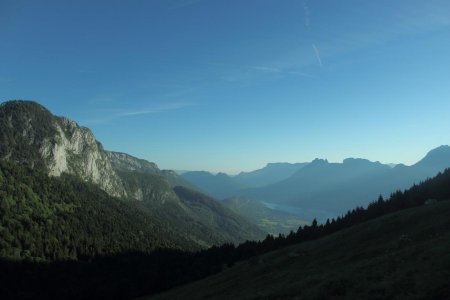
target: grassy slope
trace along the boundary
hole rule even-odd
[[[317,240],[288,247],[239,264],[216,275],[147,299],[450,299],[450,200],[436,204],[409,209],[373,220]],[[303,252],[307,254],[291,257],[293,252]],[[408,238],[402,238],[406,234]]]

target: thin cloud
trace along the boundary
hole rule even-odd
[[[123,117],[141,115],[160,113],[168,111],[178,110],[184,108],[195,105],[191,103],[170,103],[165,105],[158,107],[146,109],[142,109],[140,110],[123,112],[116,115],[116,117]]]
[[[313,49],[318,62],[321,67],[323,66],[322,60],[320,54],[319,50],[318,49],[315,44],[311,44]]]
[[[280,73],[282,70],[279,68],[263,66],[254,66],[249,68],[266,73]]]
[[[297,71],[287,71],[288,74],[296,75],[298,76],[310,78],[316,78],[316,76],[306,73]]]
[[[173,111],[181,109],[188,107],[194,106],[197,104],[186,102],[176,102],[174,103],[168,103],[160,106],[150,107],[145,108],[137,110],[126,110],[105,116],[95,119],[85,120],[79,123],[88,124],[102,124],[107,123],[116,119],[136,116],[143,115],[162,113],[169,111]]]
[[[298,51],[295,51],[295,57],[286,56],[282,57],[276,57],[272,60],[251,65],[242,64],[218,61],[211,61],[206,63],[218,69],[216,72],[218,74],[217,79],[227,82],[246,84],[257,84],[261,82],[266,82],[272,80],[279,80],[288,77],[302,77],[316,79],[314,75],[304,72],[303,69],[311,64],[311,58],[307,58],[308,56],[307,47],[304,50],[304,55],[298,55]]]

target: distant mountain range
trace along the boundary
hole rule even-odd
[[[234,177],[222,173],[219,177],[202,171],[202,176],[195,176],[198,172],[191,172],[182,176],[196,186],[219,199],[226,197],[239,196],[267,203],[271,207],[298,214],[303,218],[311,219],[320,215],[324,219],[341,214],[356,206],[364,206],[373,201],[381,194],[385,197],[397,190],[401,190],[435,175],[439,172],[450,166],[450,146],[441,146],[432,150],[421,160],[412,166],[385,164],[358,158],[347,158],[341,163],[331,163],[323,159],[317,159],[309,163],[295,164],[269,164],[266,168],[248,173],[242,173]],[[251,185],[255,187],[247,187]]]
[[[237,175],[233,179],[243,185],[249,188],[255,188],[278,182],[288,178],[309,163],[268,163],[264,168],[249,172],[242,172]]]
[[[215,175],[205,171],[190,171],[182,174],[181,175],[184,179],[191,183],[203,192],[217,199],[223,199],[235,195],[239,191],[246,188],[246,186],[235,180],[230,176],[224,173],[219,173]]]
[[[190,171],[181,173],[181,176],[204,192],[218,199],[222,199],[234,196],[240,193],[241,190],[261,187],[287,179],[300,169],[307,165],[307,163],[268,163],[264,168],[249,172],[242,172],[235,176],[231,176],[224,173],[219,173],[215,175],[205,171]]]
[[[412,166],[398,165],[393,168],[387,165],[362,159],[347,158],[341,163],[330,163],[325,160],[316,159],[287,179],[264,187],[240,191],[239,194],[258,200],[281,205],[285,205],[308,209],[318,209],[333,212],[337,214],[343,213],[347,210],[357,206],[364,206],[377,199],[380,194],[386,197],[396,190],[401,190],[435,175],[439,172],[450,166],[450,146],[442,146],[430,151],[422,160]]]
[[[8,101],[0,105],[0,162],[0,192],[2,196],[0,208],[3,217],[0,222],[3,245],[0,256],[19,258],[60,259],[76,258],[80,255],[90,256],[134,250],[147,251],[162,247],[182,249],[198,249],[228,242],[236,243],[240,241],[263,238],[266,233],[217,201],[194,190],[194,186],[172,171],[160,170],[156,164],[122,153],[105,151],[90,130],[65,117],[54,116],[46,108],[33,101]],[[73,238],[60,236],[61,231],[76,234]],[[42,251],[43,247],[54,247],[54,251]],[[28,195],[29,201],[22,201],[23,195]],[[130,241],[124,237],[130,230]],[[18,230],[17,224],[27,224]],[[52,225],[44,225],[47,219]],[[50,258],[47,253],[56,253]],[[87,227],[80,232],[80,226]],[[53,200],[55,194],[60,196]],[[17,175],[12,171],[17,170]]]

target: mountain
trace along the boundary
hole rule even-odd
[[[215,175],[205,171],[190,171],[182,174],[181,175],[184,179],[196,186],[202,191],[211,196],[217,199],[223,199],[234,195],[238,191],[246,187],[236,181],[230,176],[224,173],[219,173]]]
[[[225,206],[221,203],[203,194],[184,187],[178,186],[174,190],[179,198],[191,211],[195,212],[196,218],[192,218],[198,223],[206,224],[207,226],[203,228],[201,238],[204,239],[210,235],[209,239],[216,238],[216,246],[225,241],[241,242],[247,240],[262,239],[268,232],[255,227],[252,223],[248,223],[246,219]],[[199,225],[191,221],[186,223],[188,229]],[[215,237],[222,235],[220,240]]]
[[[18,205],[15,211],[32,210],[28,217],[33,226],[44,226],[41,221],[50,218],[54,226],[60,228],[60,232],[78,232],[75,226],[84,220],[90,225],[95,224],[105,229],[99,231],[106,243],[113,243],[116,232],[121,232],[120,224],[128,224],[125,228],[135,228],[133,232],[140,232],[137,228],[143,224],[142,232],[150,232],[152,228],[161,228],[153,231],[148,241],[156,241],[151,243],[143,242],[147,251],[166,245],[173,248],[190,249],[197,249],[227,242],[237,243],[242,240],[262,238],[265,233],[215,200],[188,189],[193,186],[171,171],[162,171],[153,163],[122,153],[105,151],[89,129],[82,127],[65,117],[56,117],[38,103],[30,101],[11,101],[0,104],[0,160],[13,164],[13,168],[28,167],[37,172],[36,177],[48,176],[48,187],[35,185],[27,181],[27,176],[21,176],[16,185],[24,189],[43,208],[34,211],[26,201],[18,201],[21,194],[17,195],[6,185],[0,191]],[[51,196],[36,197],[31,195],[41,193],[41,189],[47,189],[49,194],[58,195],[73,208],[60,215],[57,208],[52,208]],[[52,188],[63,185],[57,181],[64,177],[71,176],[82,183],[80,190],[72,185],[66,186],[70,196]],[[19,253],[31,251],[34,235],[30,235],[30,227],[24,226],[25,232],[32,242],[13,244]],[[120,216],[107,214],[111,209],[108,204],[130,212]],[[118,239],[120,245],[113,249],[142,250],[141,246],[124,247],[125,240]],[[74,209],[80,205],[78,198],[92,200],[86,208]],[[55,238],[52,242],[59,248],[65,239]],[[87,189],[94,190],[92,199],[81,192]],[[68,213],[74,222],[65,224]],[[17,228],[10,224],[0,223],[2,227]],[[91,234],[87,238],[92,241],[95,235]],[[104,193],[97,202],[96,195]],[[8,231],[13,237],[17,234],[13,231]],[[186,192],[180,194],[179,190],[184,188]],[[199,202],[193,203],[197,196]],[[66,259],[73,256],[65,254]],[[6,198],[2,198],[2,206]],[[105,225],[109,219],[109,226]]]
[[[223,173],[215,175],[203,171],[182,173],[182,177],[206,193],[218,199],[223,199],[233,197],[241,197],[261,201],[273,209],[294,213],[302,219],[311,221],[315,217],[324,221],[328,218],[334,217],[353,207],[366,205],[381,194],[386,198],[392,192],[398,189],[403,189],[432,176],[450,166],[450,146],[440,146],[427,154],[422,160],[411,166],[387,164],[383,164],[359,158],[347,158],[341,163],[331,163],[323,159],[317,159],[309,163],[300,163],[296,164],[280,163],[269,164],[264,168],[251,172],[243,172],[235,176],[229,176]]]
[[[124,201],[109,195],[94,184],[87,183],[75,176],[64,173],[60,177],[48,176],[47,171],[7,161],[0,161],[0,257],[18,260],[52,261],[57,260],[77,259],[102,255],[111,255],[133,250],[146,252],[159,248],[184,249],[196,250],[201,248],[199,244],[190,239],[175,227],[166,226],[157,214],[153,214],[141,201]]]
[[[127,196],[120,179],[114,171],[110,161],[101,144],[97,141],[92,133],[88,128],[82,127],[65,117],[58,117],[54,116],[42,106],[33,101],[9,101],[0,104],[0,159],[29,164],[35,166],[46,168],[51,176],[59,176],[63,173],[73,174],[84,180],[97,184],[111,196]]]
[[[411,166],[397,165],[393,168],[387,165],[362,159],[349,158],[340,163],[330,163],[326,160],[317,159],[301,169],[288,178],[280,182],[259,188],[243,190],[240,195],[273,204],[279,209],[293,211],[302,216],[302,211],[307,211],[309,215],[311,209],[316,210],[316,214],[324,213],[324,219],[341,214],[353,207],[366,205],[381,194],[386,197],[395,190],[400,190],[433,176],[450,166],[450,146],[442,146],[431,151],[419,162]]]
[[[411,167],[417,171],[421,171],[424,173],[436,173],[443,170],[443,166],[445,167],[450,165],[450,146],[446,145],[441,146],[436,148],[428,152],[425,157]]]
[[[251,188],[260,187],[278,182],[288,178],[296,172],[308,164],[309,163],[268,163],[264,168],[249,172],[242,172],[232,178],[243,186]]]
[[[313,222],[285,236],[268,235],[263,241],[247,241],[237,246],[228,243],[195,253],[177,250],[162,249],[148,253],[130,252],[112,256],[93,257],[88,260],[43,262],[32,260],[18,261],[0,258],[0,283],[0,294],[3,299],[132,299],[152,294],[157,299],[290,299],[298,297],[309,299],[350,299],[391,298],[446,299],[450,291],[448,286],[450,222],[448,216],[450,212],[450,168],[432,178],[403,192],[397,190],[388,200],[378,199],[365,208],[355,208],[344,215],[323,224]],[[162,294],[156,294],[176,286],[180,287]],[[8,191],[22,193],[19,189],[12,187]],[[202,201],[195,196],[192,200],[194,204]],[[55,244],[53,236],[49,241],[52,248]],[[207,277],[211,277],[187,285],[187,283]],[[29,226],[27,220],[21,220],[22,225]],[[68,209],[59,202],[57,208]],[[17,228],[17,222],[10,222],[13,228]],[[25,237],[17,243],[28,243]],[[22,178],[15,173],[11,178]]]
[[[151,174],[161,176],[165,178],[171,187],[182,186],[192,189],[196,190],[196,187],[177,174],[175,171],[169,170],[160,170],[156,164],[143,159],[137,158],[125,153],[120,152],[106,151],[106,153],[113,166],[116,171],[121,171],[130,172],[135,171],[139,173]]]
[[[443,201],[432,205],[419,206],[384,216],[312,241],[297,244],[268,253],[237,264],[216,275],[144,299],[164,300],[169,299],[210,299],[213,294],[214,299],[442,299],[449,299],[450,250],[450,201]]]
[[[238,214],[244,217],[260,227],[264,231],[277,236],[279,233],[288,234],[291,230],[296,232],[299,227],[310,223],[301,219],[296,215],[266,207],[265,205],[258,201],[241,197],[232,197],[222,201],[222,204]]]
[[[230,176],[224,173],[219,173],[215,175],[205,171],[192,171],[184,172],[180,175],[189,182],[201,190],[217,199],[222,199],[234,196],[240,193],[241,190],[252,188],[260,187],[280,181],[289,177],[308,163],[297,163],[293,164],[287,163],[268,163],[264,168],[249,172],[242,172],[235,176]]]

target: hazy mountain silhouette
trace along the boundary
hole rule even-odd
[[[288,178],[303,167],[309,163],[297,163],[293,164],[289,163],[268,163],[264,168],[249,172],[242,172],[235,176],[231,176],[224,173],[219,173],[215,175],[205,171],[191,171],[182,173],[181,176],[204,192],[218,199],[224,199],[240,193],[240,191],[244,189],[260,187],[278,182]]]
[[[249,172],[242,172],[237,175],[233,179],[241,184],[241,185],[253,188],[260,187],[278,182],[288,178],[296,172],[308,164],[309,163],[268,163],[264,168]]]
[[[450,146],[441,146],[430,151],[422,160],[411,166],[407,166],[400,164],[393,167],[363,159],[348,158],[341,163],[330,163],[326,160],[317,159],[301,169],[287,179],[264,187],[244,190],[239,193],[245,196],[266,202],[308,209],[321,209],[339,214],[352,207],[365,205],[377,198],[379,194],[387,196],[395,190],[402,189],[431,177],[450,166]]]
[[[203,192],[217,199],[223,199],[229,197],[233,195],[245,187],[228,175],[224,173],[219,173],[215,175],[205,171],[192,171],[186,172],[180,176],[197,187]]]

